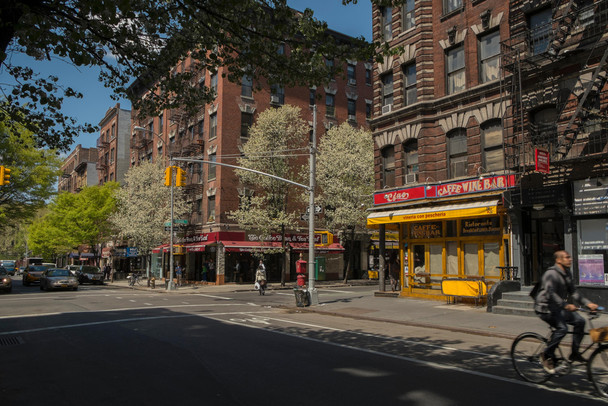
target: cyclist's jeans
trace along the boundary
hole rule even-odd
[[[562,309],[561,311],[555,311],[551,313],[540,314],[540,318],[546,322],[555,329],[545,350],[545,355],[548,356],[553,357],[555,351],[561,341],[568,332],[568,324],[573,326],[572,353],[578,353],[581,342],[584,336],[585,319],[576,312],[567,311]]]

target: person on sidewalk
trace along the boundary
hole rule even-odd
[[[569,297],[574,301],[586,306],[592,311],[597,310],[598,305],[585,298],[575,288],[571,271],[572,258],[568,252],[561,250],[554,253],[555,264],[547,269],[542,278],[539,291],[535,298],[535,312],[544,321],[555,329],[541,357],[544,369],[549,373],[555,373],[554,353],[562,340],[568,332],[568,324],[573,326],[572,350],[569,357],[570,361],[586,362],[579,352],[580,345],[584,335],[585,319],[576,313],[577,306],[567,301]]]
[[[399,260],[397,259],[397,255],[393,252],[391,255],[389,262],[389,275],[391,287],[393,292],[399,289]]]
[[[260,295],[264,295],[265,294],[266,282],[266,271],[264,263],[263,265],[263,260],[260,260],[259,263],[258,267],[256,271],[255,281],[259,284],[259,291]]]
[[[182,269],[180,265],[178,264],[175,269],[175,272],[177,280],[177,286],[181,286],[182,276]]]

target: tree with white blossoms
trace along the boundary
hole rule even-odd
[[[316,166],[316,183],[321,192],[315,197],[319,205],[326,208],[324,218],[325,224],[329,230],[339,230],[341,235],[349,242],[349,258],[346,271],[344,275],[344,282],[348,279],[352,267],[354,250],[353,249],[355,234],[358,230],[366,230],[366,210],[372,203],[371,197],[374,190],[374,150],[371,132],[363,129],[356,129],[346,122],[339,126],[333,127],[320,139],[318,150]]]
[[[125,181],[123,187],[117,191],[116,196],[118,211],[109,219],[117,230],[119,238],[128,239],[132,245],[137,246],[139,255],[149,255],[152,249],[170,238],[169,232],[165,231],[164,223],[170,221],[170,187],[164,186],[164,173],[165,167],[160,163],[154,163],[146,161],[137,166],[130,168],[125,175]],[[174,219],[181,218],[190,212],[182,187],[174,187]]]
[[[268,109],[259,114],[257,120],[249,130],[249,139],[243,146],[243,157],[238,159],[238,165],[244,167],[277,176],[285,179],[294,180],[299,169],[298,160],[303,159],[297,153],[299,148],[300,153],[305,153],[309,137],[310,126],[301,118],[301,109],[290,105],[285,105],[276,109]],[[238,222],[240,227],[258,236],[260,241],[264,241],[273,233],[281,233],[282,241],[285,242],[285,230],[297,227],[298,213],[288,211],[288,202],[292,199],[298,199],[298,191],[285,182],[252,172],[237,170],[236,172],[244,186],[255,192],[249,199],[242,199],[239,209],[230,213],[230,217]],[[283,261],[281,273],[281,284],[284,285],[286,272],[285,245],[281,250],[265,250],[266,253],[283,253]]]

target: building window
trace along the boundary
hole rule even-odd
[[[310,89],[309,92],[309,104],[310,106],[314,106],[316,103],[316,90],[314,89]]]
[[[350,99],[348,99],[347,102],[348,119],[351,120],[356,120],[356,100]]]
[[[480,64],[481,82],[484,83],[499,79],[500,49],[500,35],[498,30],[489,34],[480,37]]]
[[[253,114],[244,112],[241,112],[241,137],[242,139],[246,139],[250,138],[248,133],[249,129],[253,123]]]
[[[111,139],[114,139],[116,136],[116,128],[115,124],[112,124],[111,129]]]
[[[465,69],[464,50],[464,46],[460,46],[447,51],[447,64],[448,94],[452,94],[461,91],[465,89]]]
[[[335,96],[332,94],[326,94],[326,116],[333,117],[335,117]]]
[[[162,156],[163,154],[163,147],[161,144],[159,147],[158,145],[157,152],[157,156]]]
[[[381,81],[382,79],[382,106],[389,105],[393,105],[393,73],[391,72],[382,76]]]
[[[371,119],[372,113],[372,103],[370,103],[366,102],[366,117],[367,119]]]
[[[251,98],[252,97],[253,89],[253,82],[250,76],[244,75],[242,78],[242,90],[241,94],[242,96]]]
[[[403,144],[403,166],[405,169],[405,176],[415,174],[419,172],[418,161],[418,145],[417,140],[413,139],[414,140],[409,140]],[[409,181],[405,183],[410,183]]]
[[[153,137],[154,131],[154,124],[151,120],[148,126],[148,131],[150,135],[150,137]],[[148,138],[147,137],[144,131],[144,138]]]
[[[271,102],[272,104],[276,104],[283,105],[285,96],[283,87],[275,84],[271,86]]]
[[[405,105],[411,105],[417,101],[416,76],[416,67],[415,63],[411,63],[403,67],[404,82],[403,80],[404,87],[405,101]]]
[[[216,138],[217,134],[217,113],[213,113],[215,114],[210,115],[210,124],[209,139],[211,139]]]
[[[202,120],[198,121],[197,127],[197,131],[199,135],[202,135],[204,132],[204,119],[200,119]]]
[[[349,63],[347,66],[347,74],[348,84],[349,84],[353,85],[356,84],[356,66],[354,65]]]
[[[447,14],[458,9],[462,8],[462,0],[443,0],[443,14]]]
[[[208,179],[206,180],[210,181],[216,179],[216,165],[212,164],[208,164]],[[212,162],[216,162],[216,155],[217,154],[213,153],[208,155],[208,161]]]
[[[530,32],[529,36],[530,40],[530,49],[533,55],[541,54],[547,51],[552,34],[552,11],[551,7],[529,15],[529,24]]]
[[[365,73],[365,82],[367,85],[371,85],[372,83],[372,72],[370,68],[366,68]]]
[[[207,208],[207,222],[211,223],[216,221],[215,220],[215,196],[210,196],[208,197]]]
[[[164,117],[162,113],[159,116],[159,133],[163,134],[164,122]]]
[[[111,148],[110,155],[110,164],[113,164],[114,163],[115,155],[115,149],[113,148]]]
[[[388,41],[392,40],[392,7],[383,7],[381,10],[381,23],[383,39],[384,41]]]
[[[415,0],[406,0],[402,6],[402,31],[409,30],[415,26]]]
[[[501,120],[491,120],[481,126],[482,136],[483,160],[483,167],[487,172],[500,171],[504,169],[503,137],[502,136],[502,125]]]
[[[325,62],[326,67],[328,71],[328,77],[330,80],[334,80],[335,70],[335,64],[333,59],[326,59]]]
[[[545,146],[551,149],[551,147],[555,145],[557,141],[557,124],[558,115],[556,109],[553,107],[544,108],[533,113],[531,127],[531,136],[533,144],[537,146]]]
[[[210,83],[210,88],[217,97],[218,83],[218,76],[217,72],[213,74],[212,73]]]
[[[395,187],[395,163],[394,146],[388,146],[381,150],[382,158],[382,187]]]
[[[447,146],[448,160],[448,178],[453,178],[466,176],[467,148],[467,143],[466,130],[461,128],[462,129],[457,129],[448,134],[448,142]]]

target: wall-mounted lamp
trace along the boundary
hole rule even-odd
[[[433,177],[427,177],[425,180],[425,184],[427,184],[426,189],[427,190],[429,190],[433,187],[427,183],[431,179],[436,182]]]
[[[477,170],[477,175],[480,181],[484,179],[482,172],[485,172],[485,169],[481,166],[479,166]]]

